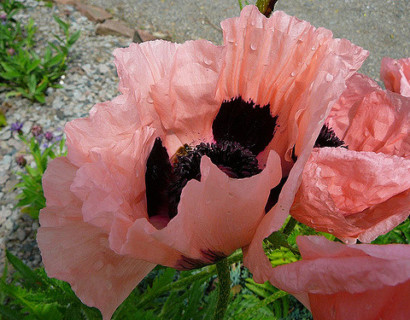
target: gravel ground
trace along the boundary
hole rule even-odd
[[[341,38],[346,38],[370,51],[370,55],[360,71],[378,80],[381,57],[388,56],[395,58],[408,57],[410,48],[409,38],[410,0],[279,0],[276,6],[276,10],[282,10],[289,14],[308,21],[316,27],[324,27],[332,30],[335,36]],[[174,42],[181,42],[191,39],[203,38],[218,43],[222,43],[222,35],[219,26],[220,20],[239,15],[239,6],[237,0],[215,0],[211,1],[171,0],[87,0],[87,2],[107,8],[115,15],[127,21],[130,25],[170,33]],[[250,0],[249,3],[255,3],[255,0]]]
[[[117,95],[118,80],[113,60],[112,52],[115,48],[129,46],[130,40],[125,38],[109,36],[100,37],[95,35],[95,25],[69,6],[59,6],[47,7],[44,2],[33,0],[23,1],[28,8],[16,17],[26,22],[29,17],[33,18],[39,28],[37,34],[39,44],[53,40],[52,33],[59,33],[59,28],[52,18],[53,14],[70,21],[72,31],[81,30],[81,36],[77,43],[73,46],[70,54],[71,60],[65,77],[61,81],[63,88],[55,90],[49,88],[46,104],[42,105],[20,98],[5,98],[6,92],[0,92],[0,104],[11,106],[6,113],[8,125],[0,130],[0,272],[4,263],[4,249],[6,248],[34,267],[40,265],[40,258],[35,239],[35,231],[38,227],[38,222],[33,220],[28,216],[20,213],[20,209],[14,209],[16,192],[12,188],[18,181],[15,173],[21,170],[15,162],[16,155],[25,153],[25,147],[17,137],[11,134],[10,125],[16,121],[24,122],[23,131],[27,135],[34,124],[40,124],[47,131],[55,132],[62,129],[67,121],[88,115],[88,111],[96,103],[111,99]]]

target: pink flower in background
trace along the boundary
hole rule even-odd
[[[275,286],[292,294],[311,310],[314,320],[366,320],[383,319],[406,320],[410,313],[410,305],[407,300],[410,295],[410,246],[398,244],[384,245],[346,245],[330,241],[323,237],[313,236],[298,236],[297,241],[302,257],[301,261],[276,267],[272,271],[270,280]]]
[[[241,16],[223,21],[224,46],[217,46],[202,40],[178,44],[162,41],[149,42],[114,51],[122,95],[109,102],[98,104],[91,110],[89,118],[74,120],[66,125],[68,155],[51,162],[42,180],[48,206],[41,211],[38,241],[48,276],[68,281],[84,303],[99,308],[105,319],[109,319],[117,307],[157,263],[183,270],[199,267],[214,262],[240,248],[245,248],[245,259],[263,253],[261,239],[280,228],[287,216],[299,183],[301,173],[328,111],[344,90],[346,81],[362,64],[368,53],[346,40],[333,39],[331,32],[277,11],[268,20],[252,5],[242,11]],[[259,259],[260,267],[270,267],[269,260]]]
[[[388,232],[408,217],[410,210],[410,137],[409,133],[410,99],[388,91],[383,91],[374,81],[357,73],[347,83],[347,89],[333,108],[329,116],[303,173],[302,183],[291,211],[292,216],[299,221],[317,230],[330,233],[343,240],[353,242],[357,239],[363,242],[370,242],[380,235]]]
[[[384,57],[381,63],[381,67],[380,76],[384,83],[386,88],[387,89],[393,92],[399,93],[404,96],[410,97],[410,58],[405,58],[397,60],[386,57]]]

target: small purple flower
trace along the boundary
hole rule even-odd
[[[27,161],[23,155],[20,155],[16,156],[16,161],[18,165],[22,168],[24,168],[26,166],[27,162]]]
[[[46,140],[50,142],[51,141],[53,140],[54,136],[52,132],[48,131],[46,132],[45,132],[44,136]]]
[[[11,56],[15,54],[15,49],[13,48],[9,48],[5,51],[7,51],[7,54]]]
[[[57,136],[56,136],[54,140],[56,142],[58,142],[62,140],[63,136],[61,135]]]
[[[37,137],[41,135],[43,131],[43,129],[41,125],[33,125],[33,127],[31,128],[31,132],[35,138],[36,137]]]
[[[3,14],[0,14],[0,20],[3,20],[3,22],[7,20],[7,16],[4,12]]]
[[[45,143],[42,145],[43,149],[47,149],[49,145],[47,144],[49,143]]]
[[[22,131],[23,123],[22,123],[18,121],[16,122],[11,124],[11,131],[14,132],[18,132],[20,134],[24,133]]]

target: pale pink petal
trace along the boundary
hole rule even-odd
[[[168,58],[169,72],[152,87],[151,95],[155,109],[165,130],[164,144],[171,155],[181,146],[186,143],[192,145],[205,141],[212,141],[212,123],[222,103],[215,99],[216,84],[222,63],[222,48],[204,40],[186,42],[178,47],[174,55]]]
[[[100,309],[104,319],[109,320],[115,310],[131,292],[140,281],[154,268],[155,264],[115,254],[109,247],[107,234],[77,218],[70,217],[71,213],[67,211],[68,217],[64,218],[65,210],[73,211],[73,208],[48,207],[41,211],[40,218],[41,226],[38,231],[37,239],[45,268],[49,277],[54,277],[69,282],[76,295],[86,304]],[[77,207],[78,213],[82,209]]]
[[[110,101],[95,105],[91,110],[88,118],[77,119],[67,123],[65,127],[65,132],[67,136],[68,159],[75,165],[80,166],[85,163],[97,160],[101,153],[112,154],[111,150],[119,144],[123,145],[127,143],[141,125],[138,110],[129,95],[122,95]]]
[[[281,227],[287,216],[300,182],[300,176],[325,118],[331,107],[345,88],[345,82],[361,65],[369,53],[343,39],[333,39],[331,31],[321,28],[316,29],[307,22],[291,17],[280,11],[274,12],[270,19],[264,18],[255,6],[248,6],[242,10],[240,18],[234,18],[223,21],[224,41],[226,48],[226,60],[219,81],[217,95],[222,100],[241,95],[245,101],[249,99],[260,105],[270,104],[272,116],[278,116],[278,126],[273,139],[259,159],[263,162],[269,150],[273,149],[281,156],[284,175],[289,175],[280,195],[278,202],[262,220],[249,248],[245,263],[259,271],[256,275],[257,279],[267,279],[270,264],[266,257],[259,261],[263,253],[262,242],[264,238]],[[298,159],[294,165],[291,158],[293,146]]]
[[[306,145],[306,136],[310,137],[316,133],[317,125],[324,117],[330,106],[334,103],[345,88],[345,82],[360,66],[369,53],[345,40],[333,39],[331,31],[321,28],[316,29],[307,22],[291,17],[280,11],[275,11],[269,20],[263,16],[255,6],[248,6],[243,9],[239,18],[227,19],[221,23],[224,33],[224,43],[226,47],[226,56],[219,82],[217,94],[220,100],[241,96],[246,102],[250,99],[257,104],[262,105],[270,104],[272,116],[278,115],[278,127],[272,142],[266,151],[265,158],[271,148],[287,161],[290,161],[292,149],[296,142],[296,155],[298,156]]]
[[[81,205],[79,199],[72,194],[69,190],[78,168],[69,162],[66,157],[61,157],[52,160],[48,165],[42,179],[42,184],[47,206],[59,206],[64,207],[73,204]],[[81,212],[77,215],[81,218]]]
[[[410,160],[399,157],[369,152],[359,152],[348,150],[344,148],[323,148],[314,150],[304,170],[301,186],[297,194],[291,210],[292,216],[299,221],[315,229],[333,234],[341,239],[359,238],[363,240],[376,237],[391,230],[408,216],[410,180],[403,178],[410,176]]]
[[[346,81],[346,88],[337,102],[333,106],[326,121],[331,129],[332,128],[338,137],[342,140],[344,139],[346,132],[360,105],[364,97],[373,92],[382,90],[381,89],[378,84],[372,79],[362,74],[356,73]]]
[[[96,226],[100,227],[108,233],[116,216],[120,215],[125,219],[129,220],[130,224],[137,218],[147,217],[146,208],[137,204],[142,201],[145,203],[145,178],[146,163],[154,141],[153,130],[148,127],[143,127],[128,135],[128,139],[121,138],[120,133],[117,137],[117,143],[109,149],[97,147],[94,148],[96,161],[82,165],[77,172],[70,189],[78,198],[82,200],[82,212],[84,221],[91,223]],[[123,230],[125,234],[127,230]]]
[[[410,311],[410,305],[404,302],[410,289],[410,247],[406,245],[354,245],[348,246],[330,241],[323,237],[311,236],[307,237],[298,237],[297,241],[303,260],[271,269],[270,281],[274,286],[303,298],[308,294],[309,302],[304,304],[309,305],[315,319],[358,319],[374,319],[380,317],[384,319],[406,319]]]
[[[116,66],[120,81],[119,89],[123,94],[127,94],[132,96],[135,102],[134,107],[140,113],[141,123],[144,125],[150,125],[158,129],[160,125],[158,120],[158,116],[152,104],[151,87],[153,85],[169,74],[171,67],[170,60],[171,62],[177,49],[181,45],[171,42],[158,40],[146,42],[139,44],[132,43],[129,47],[116,49],[114,52]]]
[[[114,311],[136,286],[155,265],[147,262],[115,254],[109,247],[107,234],[100,229],[83,222],[81,209],[82,203],[70,190],[70,186],[75,176],[76,168],[65,158],[57,158],[50,162],[43,178],[44,192],[47,199],[47,207],[40,211],[40,227],[37,234],[37,239],[45,268],[49,276],[69,282],[73,289],[83,302],[90,306],[94,306],[100,309],[105,319],[109,319]]]
[[[410,58],[405,58],[396,60],[384,56],[381,63],[381,67],[380,76],[384,83],[386,88],[387,89],[394,92],[399,93],[404,96],[410,97]]]
[[[267,165],[261,173],[248,178],[238,179],[230,178],[213,164],[208,157],[203,156],[201,162],[201,181],[190,180],[183,190],[178,208],[178,215],[170,221],[167,227],[153,234],[154,237],[180,251],[190,261],[197,259],[205,263],[213,262],[212,255],[219,256],[225,256],[230,254],[238,248],[245,246],[250,242],[257,226],[265,213],[264,209],[271,189],[280,182],[281,176],[280,160],[277,154],[272,151],[267,161]],[[182,261],[175,267],[184,269],[186,261]]]
[[[339,100],[332,109],[327,121],[329,127],[333,129],[338,137],[346,143],[350,150],[381,152],[388,154],[402,156],[406,156],[410,155],[410,136],[409,132],[410,114],[410,98],[405,97],[391,92],[385,92],[371,79],[358,73],[348,80],[347,84],[347,88]]]

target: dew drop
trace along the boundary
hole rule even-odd
[[[326,75],[326,80],[327,82],[331,82],[333,79],[333,75],[329,74]]]
[[[104,265],[103,261],[101,260],[97,260],[99,261],[95,262],[93,266],[96,271],[98,271],[102,269]]]
[[[112,287],[112,284],[109,280],[106,284],[106,287],[109,291]]]
[[[300,44],[304,41],[302,39],[298,39],[297,42],[299,44]]]
[[[212,64],[212,60],[205,57],[204,57],[203,61],[207,66],[208,64],[208,66]]]
[[[151,104],[153,103],[153,99],[151,97],[147,97],[147,101],[150,105]]]
[[[310,50],[315,51],[316,49],[316,47],[314,46],[310,48],[312,49]]]
[[[254,43],[253,42],[250,46],[251,50],[256,50],[257,49],[257,45]]]
[[[334,231],[334,229],[332,228],[330,228],[328,229],[329,233],[333,233]]]
[[[291,72],[290,76],[291,74],[291,77],[294,77],[296,75],[295,72]]]

